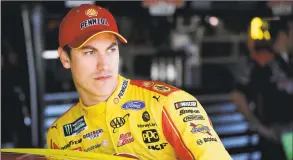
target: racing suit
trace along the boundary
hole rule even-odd
[[[119,75],[117,88],[107,101],[91,106],[85,107],[81,100],[55,121],[49,129],[47,135],[47,147],[53,149],[66,149],[115,155],[134,157],[137,159],[166,159],[170,160],[175,159],[189,160],[193,159],[202,160],[230,160],[231,158],[214,130],[206,112],[196,98],[182,90],[166,84],[154,81],[149,81],[129,80]]]

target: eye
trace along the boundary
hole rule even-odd
[[[107,53],[111,53],[116,51],[118,49],[114,48],[109,48],[111,49],[107,49]]]
[[[86,55],[90,55],[94,54],[94,51],[87,51],[83,53]]]

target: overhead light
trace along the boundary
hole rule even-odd
[[[59,58],[58,51],[56,50],[47,50],[43,52],[42,57],[44,59],[58,59]]]
[[[77,1],[67,0],[69,1],[65,1],[65,5],[68,9],[69,8],[77,7],[83,4],[95,4],[95,1]]]
[[[209,17],[209,23],[213,26],[217,26],[219,23],[219,19],[216,17],[213,16]]]

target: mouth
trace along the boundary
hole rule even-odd
[[[100,77],[96,77],[93,79],[98,80],[107,80],[111,78],[113,76],[98,76]]]

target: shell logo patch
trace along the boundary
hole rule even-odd
[[[98,12],[94,9],[91,8],[91,9],[86,10],[85,14],[89,17],[97,16],[98,14]]]
[[[150,87],[155,84],[153,83],[155,82],[145,81],[147,82],[143,82],[143,86],[146,87]]]

